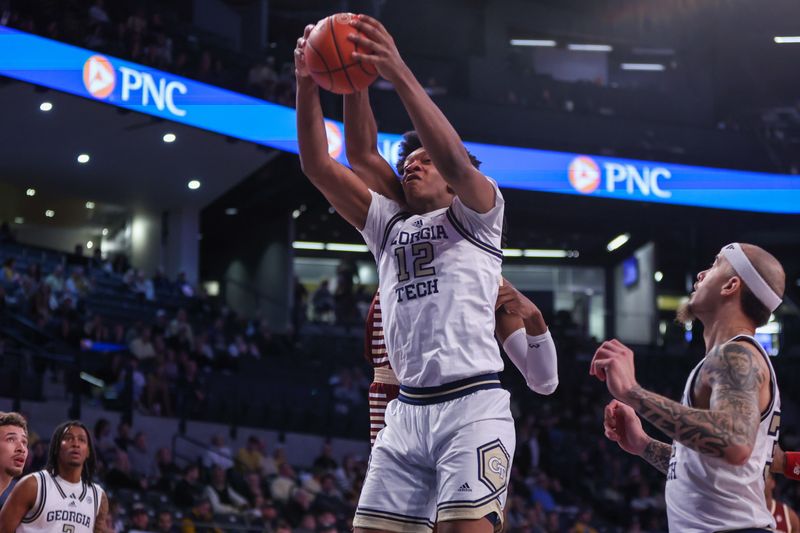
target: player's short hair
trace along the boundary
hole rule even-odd
[[[49,472],[54,476],[59,474],[59,468],[58,459],[60,451],[62,439],[67,430],[72,427],[78,427],[86,431],[89,453],[83,466],[81,474],[81,479],[87,483],[91,483],[95,474],[96,468],[96,455],[92,435],[88,429],[81,421],[75,420],[71,420],[61,424],[55,429],[51,438],[46,469]]]
[[[26,419],[19,413],[15,412],[4,412],[0,411],[0,426],[7,426],[7,425],[20,427],[24,430],[27,435],[28,431]]]
[[[398,174],[402,176],[404,170],[405,162],[408,156],[416,150],[422,147],[422,144],[416,131],[411,130],[405,133],[400,145],[399,155],[396,167]],[[467,151],[469,157],[472,164],[476,169],[480,168],[481,162],[471,152]]]
[[[741,303],[742,311],[746,317],[753,321],[756,327],[761,327],[768,323],[771,315],[769,308],[757,298],[753,292],[743,283],[741,289]]]

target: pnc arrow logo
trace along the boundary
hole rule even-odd
[[[328,143],[328,152],[330,156],[335,159],[338,158],[342,151],[343,145],[343,138],[341,130],[335,123],[326,120],[325,123],[326,134]]]
[[[83,69],[83,79],[84,85],[88,92],[94,97],[99,99],[103,99],[109,96],[115,87],[116,79],[115,71],[109,60],[101,55],[92,55],[85,63]]]
[[[585,156],[578,156],[570,163],[568,171],[569,180],[574,189],[583,194],[589,194],[595,191],[600,184],[601,178],[601,172],[595,161],[589,157]]]

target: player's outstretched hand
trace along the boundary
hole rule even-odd
[[[632,408],[616,400],[612,400],[605,408],[604,413],[604,424],[605,436],[610,440],[616,442],[624,450],[629,453],[636,455],[641,455],[644,451],[647,445],[649,438],[644,431],[640,419]]]
[[[541,315],[541,312],[535,304],[518,290],[504,278],[502,283],[499,288],[495,307],[497,311],[502,307],[505,312],[517,315],[524,319],[533,317],[536,315]]]
[[[393,39],[382,23],[372,17],[361,14],[351,20],[352,25],[359,30],[360,34],[349,34],[348,38],[359,47],[363,47],[367,53],[353,52],[352,58],[373,65],[381,76],[393,83],[397,78],[407,67],[401,57]]]
[[[591,362],[589,373],[606,383],[609,391],[615,398],[623,402],[629,403],[628,396],[632,389],[638,386],[635,377],[635,371],[632,351],[618,340],[614,339],[605,342],[598,348]]]
[[[296,78],[311,78],[305,60],[305,48],[307,41],[309,35],[315,26],[311,24],[305,27],[303,36],[297,39],[296,46],[294,51],[295,71]]]

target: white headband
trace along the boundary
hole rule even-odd
[[[739,243],[733,243],[726,246],[721,250],[721,254],[727,259],[735,271],[742,279],[745,285],[751,290],[758,300],[762,303],[772,312],[781,304],[782,300],[768,285],[752,264],[742,249]]]

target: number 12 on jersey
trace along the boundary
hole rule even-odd
[[[431,264],[434,259],[434,248],[431,242],[419,242],[411,245],[409,255],[409,248],[404,246],[394,247],[394,253],[397,265],[398,286],[394,289],[399,303],[420,298],[433,294],[438,294],[438,278],[420,280],[420,278],[432,277],[437,274],[436,268]]]

